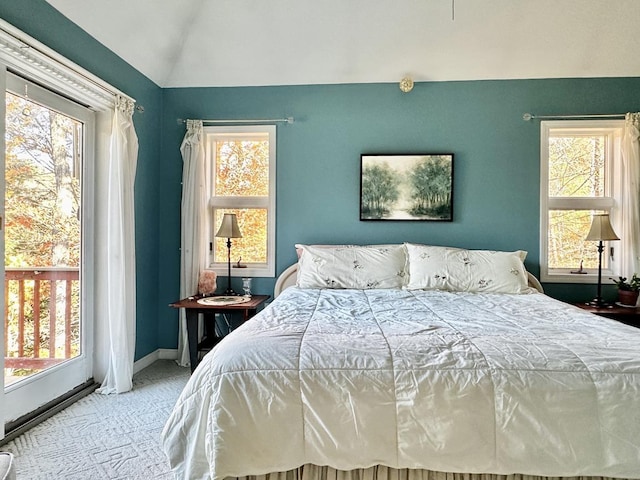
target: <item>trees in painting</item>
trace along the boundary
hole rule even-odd
[[[445,156],[428,156],[420,159],[412,169],[410,177],[412,192],[411,196],[413,205],[410,211],[416,217],[424,216],[435,218],[446,218],[450,216],[451,202],[451,162]]]
[[[450,220],[452,204],[452,155],[400,155],[396,156],[364,156],[362,168],[361,189],[361,219],[422,220]]]
[[[363,168],[362,175],[362,202],[361,213],[372,218],[380,218],[389,213],[392,206],[399,196],[399,186],[401,179],[397,173],[392,170],[386,162]]]

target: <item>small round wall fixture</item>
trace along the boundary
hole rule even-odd
[[[414,85],[414,81],[409,77],[405,77],[400,81],[399,86],[400,90],[404,93],[408,93],[409,92],[413,89]]]

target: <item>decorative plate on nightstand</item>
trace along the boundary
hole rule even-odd
[[[615,302],[616,305],[621,307],[628,308],[636,308],[636,305],[627,305],[620,302]]]
[[[251,296],[214,296],[212,297],[207,297],[197,300],[197,303],[204,305],[215,306],[223,306],[237,304],[245,303],[251,300]]]

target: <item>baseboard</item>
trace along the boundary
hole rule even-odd
[[[91,377],[88,381],[72,390],[40,407],[34,411],[23,416],[14,421],[5,424],[5,434],[4,438],[0,439],[0,446],[5,444],[19,436],[26,431],[54,415],[80,399],[94,392],[99,386]]]
[[[159,355],[159,359],[163,359],[176,360],[178,359],[178,350],[176,349],[158,349]]]
[[[178,353],[177,349],[157,349],[149,354],[134,362],[133,371],[134,374],[149,366],[158,360],[163,360],[167,359],[172,360],[176,360],[178,357]]]

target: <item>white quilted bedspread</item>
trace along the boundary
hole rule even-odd
[[[392,290],[304,290],[291,287],[262,312],[226,337],[199,365],[180,397],[162,433],[164,447],[178,479],[214,479],[289,470],[305,464],[328,465],[343,471],[380,464],[396,468],[418,468],[438,471],[556,476],[580,475],[640,478],[640,330],[593,315],[540,294],[508,295]]]

